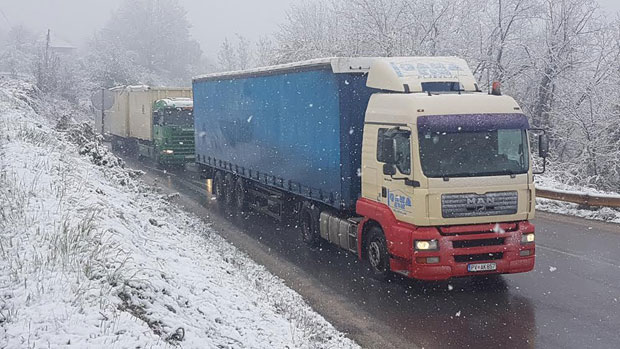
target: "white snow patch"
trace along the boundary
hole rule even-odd
[[[40,102],[37,90],[26,84],[1,82],[0,87],[0,218],[0,328],[0,348],[39,347],[131,347],[164,348],[178,345],[187,348],[243,347],[248,348],[348,348],[357,346],[310,308],[297,293],[227,242],[201,220],[177,207],[172,196],[163,195],[137,178],[139,172],[125,169],[122,161],[109,153],[96,136],[88,132],[88,125],[66,125],[64,130],[56,129],[49,115],[54,109]]]
[[[498,223],[496,223],[493,229],[494,232],[497,233],[505,233],[505,230],[501,228],[500,224]]]

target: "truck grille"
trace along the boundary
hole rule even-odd
[[[453,248],[468,248],[475,247],[496,246],[503,245],[505,240],[504,238],[491,238],[487,239],[483,239],[463,240],[452,240]]]
[[[441,198],[442,208],[442,217],[447,218],[484,216],[504,215],[515,214],[517,211],[518,196],[516,191],[508,191],[504,192],[493,192],[480,195],[475,193],[459,194],[443,194]]]

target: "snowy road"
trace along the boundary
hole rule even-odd
[[[358,263],[356,257],[332,247],[325,247],[321,250],[311,250],[303,245],[295,229],[281,227],[268,217],[252,217],[242,222],[232,222],[216,213],[214,202],[205,198],[205,193],[199,180],[187,180],[187,174],[164,173],[131,159],[126,159],[131,166],[147,171],[144,180],[181,193],[179,200],[186,208],[213,223],[213,227],[223,236],[281,278],[307,300],[311,306],[364,347],[456,347],[541,347],[550,348],[617,347],[620,338],[620,226],[539,212],[536,220],[538,249],[536,269],[532,273],[503,276],[492,285],[482,285],[468,279],[459,279],[448,282],[432,283],[398,280],[390,284],[378,283],[368,278],[364,263]]]

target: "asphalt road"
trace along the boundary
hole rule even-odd
[[[529,273],[502,276],[494,280],[484,281],[465,278],[442,282],[425,282],[397,279],[389,283],[376,282],[370,278],[364,262],[358,262],[357,257],[332,246],[311,249],[303,245],[297,228],[283,226],[269,217],[253,216],[244,219],[221,216],[215,207],[215,202],[207,196],[203,181],[186,172],[160,170],[131,158],[125,158],[131,167],[145,171],[144,180],[179,194],[178,203],[210,223],[220,234],[301,294],[308,303],[339,329],[366,348],[461,348],[465,347],[548,348],[620,348],[620,226],[558,215],[539,213],[534,222],[537,228],[537,258],[535,270]]]

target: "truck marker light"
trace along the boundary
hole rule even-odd
[[[439,249],[438,242],[437,240],[418,240],[414,241],[414,246],[415,250],[424,251],[433,250],[437,250]]]

